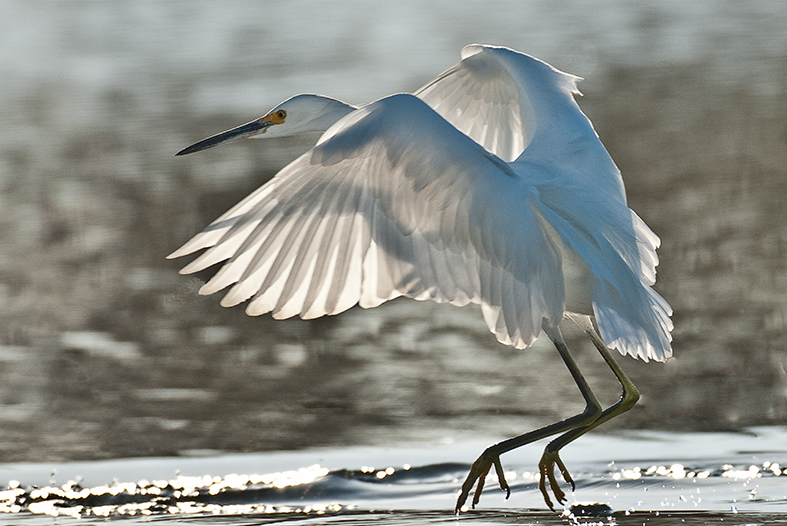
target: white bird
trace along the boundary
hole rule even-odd
[[[332,98],[301,94],[281,103],[263,117],[194,144],[177,155],[199,151],[236,138],[285,136],[310,131],[324,131],[315,146],[169,256],[175,258],[207,249],[180,272],[190,274],[224,261],[223,266],[199,291],[208,295],[231,286],[220,304],[230,307],[248,300],[246,313],[283,319],[297,315],[305,319],[340,313],[357,304],[366,309],[400,296],[457,305],[480,304],[487,325],[500,342],[522,349],[532,344],[542,330],[553,341],[584,397],[586,409],[578,415],[488,447],[473,464],[455,506],[459,513],[475,485],[472,507],[478,503],[487,474],[494,465],[501,488],[509,494],[499,455],[547,436],[560,435],[547,445],[540,462],[540,491],[552,509],[546,481],[560,504],[566,499],[555,477],[556,466],[573,489],[574,483],[559,456],[559,449],[601,423],[633,407],[640,394],[615,361],[608,348],[645,360],[665,361],[671,354],[671,307],[653,288],[659,239],[628,206],[621,174],[575,100],[578,79],[537,59],[504,47],[469,45],[462,50],[462,61],[413,94],[394,94],[358,108]],[[603,410],[565,345],[558,325],[565,316],[574,320],[587,333],[623,387],[620,401]]]

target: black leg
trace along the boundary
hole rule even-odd
[[[589,317],[570,316],[588,335],[622,386],[622,392],[620,400],[602,412],[599,417],[584,427],[577,427],[566,432],[549,443],[546,447],[539,464],[541,476],[539,483],[539,487],[548,505],[552,507],[546,488],[545,480],[549,481],[550,487],[560,503],[564,495],[557,483],[554,473],[556,464],[566,482],[574,486],[572,479],[559,456],[560,449],[601,424],[631,409],[639,401],[640,394],[638,390],[617,363],[609,349],[596,331]]]
[[[555,345],[585,399],[586,406],[583,412],[561,421],[495,444],[486,449],[473,464],[469,473],[462,486],[455,510],[458,514],[466,501],[474,485],[476,486],[472,502],[472,508],[478,503],[484,486],[485,478],[494,465],[501,489],[510,495],[510,489],[505,479],[499,455],[522,446],[553,435],[562,433],[564,437],[573,430],[585,428],[592,424],[603,414],[601,405],[582,374],[567,347],[558,327],[549,327],[544,325],[544,331]],[[550,485],[561,503],[565,497],[551,474]],[[565,476],[570,480],[570,476],[558,457],[554,462],[557,462]],[[546,503],[552,508],[551,500],[545,495]],[[545,473],[542,469],[542,482]]]

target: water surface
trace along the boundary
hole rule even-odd
[[[36,523],[43,515],[88,519],[121,518],[132,521],[208,521],[212,523],[254,523],[295,522],[307,524],[377,522],[396,524],[457,521],[452,511],[458,486],[470,466],[465,460],[484,445],[481,440],[416,448],[372,448],[317,449],[298,452],[47,464],[43,463],[0,465],[0,476],[10,482],[0,494],[0,520],[11,519],[18,523]],[[652,524],[723,522],[758,524],[787,520],[787,450],[784,446],[784,428],[757,428],[738,433],[674,433],[632,432],[587,438],[565,450],[564,459],[572,471],[577,487],[565,506],[549,512],[541,497],[533,471],[541,448],[535,445],[504,456],[506,477],[512,489],[511,499],[505,500],[492,475],[478,508],[461,513],[458,520],[484,524],[593,522],[634,524],[636,520]]]

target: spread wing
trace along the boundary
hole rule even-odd
[[[560,71],[538,59],[507,48],[473,44],[462,49],[461,61],[415,93],[458,129],[494,154],[509,162],[534,159],[559,163],[564,183],[576,182],[602,188],[608,195],[626,203],[625,191],[620,173],[596,134],[591,123],[578,106],[574,97],[580,94],[576,85],[580,78]]]
[[[540,332],[543,318],[556,325],[563,315],[564,290],[559,251],[544,233],[536,208],[537,190],[512,172],[507,165],[456,129],[415,96],[401,94],[379,100],[346,116],[325,133],[318,144],[168,257],[172,258],[208,249],[180,272],[193,273],[224,261],[223,266],[201,290],[205,295],[230,287],[221,304],[229,307],[248,300],[247,313],[255,315],[271,312],[276,319],[297,315],[309,319],[341,312],[356,304],[369,308],[401,295],[455,304],[480,303],[489,328],[501,342],[522,348],[532,343]]]
[[[520,103],[519,87],[502,62],[495,57],[492,52],[483,52],[487,48],[468,46],[462,50],[462,61],[441,74],[437,78],[414,93],[456,127],[488,150],[508,162],[515,160],[523,151],[532,137],[533,131],[531,110]]]
[[[455,127],[489,151],[512,163],[523,177],[539,189],[538,212],[557,233],[562,243],[576,253],[589,267],[593,276],[590,284],[594,311],[603,339],[622,353],[647,359],[663,360],[671,356],[671,307],[653,289],[659,239],[627,205],[621,174],[575,100],[577,77],[564,73],[533,57],[502,47],[472,45],[462,49],[462,60],[415,93]]]

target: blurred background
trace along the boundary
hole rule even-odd
[[[173,153],[201,138],[256,118],[290,95],[314,91],[359,104],[396,92],[415,90],[458,61],[461,47],[474,42],[505,45],[541,58],[561,69],[584,77],[580,103],[623,173],[631,205],[662,239],[657,289],[674,306],[674,359],[665,364],[620,361],[643,393],[642,404],[604,428],[728,429],[787,423],[787,4],[781,0],[609,1],[338,2],[302,1],[54,1],[0,0],[0,375],[0,460],[49,461],[371,444],[438,443],[475,434],[508,437],[582,410],[581,397],[548,340],[522,352],[500,345],[487,330],[478,309],[398,300],[369,311],[356,308],[336,317],[309,321],[246,317],[242,308],[221,309],[218,297],[199,297],[198,286],[211,274],[179,276],[185,260],[167,261],[165,256],[314,143],[314,138],[241,142],[181,159]],[[575,328],[565,327],[569,344],[603,401],[614,403],[619,389],[597,353]]]

